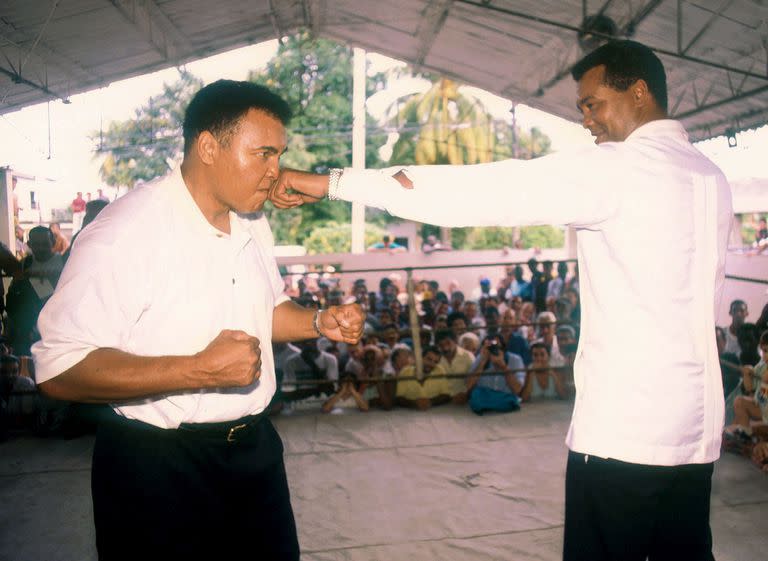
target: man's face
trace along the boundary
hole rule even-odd
[[[429,352],[424,355],[423,360],[423,369],[426,374],[429,374],[436,366],[440,360],[440,356],[433,352]]]
[[[552,323],[545,321],[539,323],[539,336],[545,340],[549,344],[552,340],[554,336],[554,326]]]
[[[467,327],[466,323],[463,318],[454,318],[450,327],[458,337],[467,331]]]
[[[469,302],[465,303],[465,315],[470,319],[475,317],[477,313],[477,305],[473,302]]]
[[[622,92],[614,89],[604,84],[605,66],[601,65],[587,71],[578,82],[578,94],[577,107],[582,113],[583,127],[589,130],[598,145],[604,142],[622,142],[640,125],[638,110],[634,99],[633,86]]]
[[[445,338],[438,343],[438,347],[442,355],[450,359],[453,359],[456,353],[457,345],[453,340],[449,338]]]
[[[251,109],[242,117],[226,144],[218,143],[218,148],[213,165],[216,176],[215,197],[222,205],[240,213],[251,213],[261,210],[267,198],[270,187],[279,174],[279,159],[286,148],[287,138],[285,128],[279,119],[261,110]]]
[[[733,325],[737,326],[742,325],[745,321],[748,315],[748,307],[744,304],[738,304],[733,306],[731,313]]]

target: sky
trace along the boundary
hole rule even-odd
[[[163,84],[174,82],[179,74],[174,68],[113,83],[107,87],[71,97],[71,103],[52,102],[28,107],[16,112],[0,116],[0,136],[3,140],[0,152],[0,166],[9,166],[16,172],[56,179],[56,200],[47,200],[48,207],[66,206],[77,191],[94,192],[102,187],[98,172],[101,161],[94,152],[94,144],[88,137],[103,126],[105,130],[111,120],[127,120],[150,96],[161,93]],[[729,148],[723,137],[696,144],[704,153],[716,162],[731,180],[749,177],[768,177],[768,170],[763,162],[768,149],[768,126],[758,130],[739,133],[736,148]],[[187,64],[185,68],[208,83],[220,78],[244,80],[250,70],[263,67],[276,52],[278,43],[274,40],[242,48]],[[536,126],[549,136],[555,151],[592,144],[591,136],[579,125],[523,105],[517,105],[518,126],[524,129]],[[429,84],[425,79],[402,80],[367,100],[368,111],[375,117],[381,116],[395,98],[404,94],[427,90]],[[476,88],[467,88],[469,92],[481,99],[496,118],[508,119],[512,102]],[[385,70],[402,63],[381,55],[368,52],[369,74]]]

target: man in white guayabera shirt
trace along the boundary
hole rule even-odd
[[[265,413],[276,387],[272,343],[319,337],[355,344],[362,332],[364,314],[358,305],[333,306],[318,312],[295,305],[287,296],[275,262],[271,229],[260,211],[279,172],[279,157],[285,150],[289,105],[273,92],[251,83],[221,80],[202,88],[189,103],[184,119],[184,160],[178,170],[109,204],[79,236],[55,292],[41,313],[39,327],[42,338],[33,349],[40,389],[54,398],[111,404],[114,410],[99,426],[93,456],[92,487],[97,547],[100,559],[235,559],[243,555],[259,559],[299,561],[299,548],[283,461],[283,444]]]
[[[662,64],[649,48],[631,41],[617,41],[602,46],[577,63],[571,73],[577,82],[577,105],[598,146],[571,153],[560,153],[530,161],[511,160],[470,166],[417,166],[385,170],[331,170],[329,177],[284,169],[270,196],[275,203],[287,207],[329,196],[381,207],[398,216],[442,226],[490,226],[552,223],[570,225],[577,230],[582,306],[581,338],[574,366],[577,395],[566,443],[570,451],[567,465],[564,552],[565,560],[712,560],[709,506],[713,463],[719,456],[724,407],[715,336],[715,311],[721,295],[727,241],[732,212],[729,184],[720,170],[691,145],[681,124],[667,117],[666,77]],[[629,346],[657,351],[626,362]]]

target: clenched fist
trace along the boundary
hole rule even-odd
[[[259,339],[239,330],[222,330],[218,336],[202,351],[196,355],[200,368],[205,374],[207,378],[204,382],[204,387],[242,387],[250,385],[259,378],[261,367],[261,353]]]
[[[362,335],[366,315],[361,306],[355,303],[338,306],[333,306],[321,311],[319,318],[319,324],[322,334],[330,340],[352,344],[357,343]]]

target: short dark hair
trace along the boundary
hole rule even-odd
[[[729,309],[729,314],[733,314],[735,310],[735,308],[742,305],[746,307],[747,305],[745,301],[740,299],[736,299],[731,302]]]
[[[455,333],[452,329],[441,329],[436,332],[435,338],[435,343],[437,344],[441,343],[444,339],[450,339],[455,342],[457,341],[457,337]]]
[[[428,353],[432,353],[438,356],[439,357],[443,356],[442,355],[440,351],[436,346],[432,345],[428,345],[423,348],[422,353],[422,357],[426,356]]]
[[[45,233],[45,234],[53,245],[56,241],[55,236],[50,228],[46,226],[39,225],[34,227],[29,230],[28,235],[28,240],[32,235],[34,233]]]
[[[551,355],[549,348],[542,342],[536,342],[532,344],[531,343],[530,349],[531,353],[532,353],[534,349],[540,348],[545,350],[549,356],[550,355]]]
[[[454,321],[459,320],[463,320],[466,324],[468,323],[467,318],[465,314],[461,312],[453,312],[447,315],[447,323],[449,327],[453,325]]]
[[[605,66],[604,84],[618,91],[626,91],[632,84],[641,79],[645,81],[656,102],[665,113],[668,109],[667,84],[665,70],[663,64],[650,48],[637,42],[626,40],[608,42],[585,56],[573,66],[571,73],[574,80],[578,81],[590,70],[601,65]]]
[[[183,124],[184,153],[188,154],[194,141],[202,132],[207,131],[216,137],[219,142],[226,144],[239,123],[242,116],[250,109],[258,109],[275,117],[285,125],[289,122],[292,112],[287,102],[266,87],[246,81],[219,80],[204,87],[197,92],[187,107]]]

